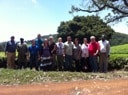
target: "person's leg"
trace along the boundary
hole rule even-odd
[[[7,55],[7,68],[10,69],[11,69],[11,53],[8,52]]]
[[[75,71],[79,72],[80,70],[80,60],[75,60]]]
[[[95,71],[94,70],[93,58],[91,55],[89,58],[89,60],[91,68],[91,72]]]
[[[35,64],[34,65],[36,66],[34,66],[37,71],[39,70],[38,59],[39,58],[35,58]]]
[[[64,70],[66,70],[67,72],[68,68],[69,60],[68,59],[68,55],[65,55],[65,59],[64,66]]]
[[[56,54],[52,54],[52,69],[55,70],[57,69],[56,60]]]
[[[99,61],[99,71],[102,72],[103,72],[103,68],[104,60],[103,62],[104,59],[103,54],[100,54]]]
[[[16,56],[15,53],[12,53],[12,57],[11,62],[12,68],[15,69],[16,68],[15,61]]]
[[[58,68],[61,72],[63,69],[63,55],[57,55]]]
[[[94,72],[97,72],[98,70],[98,65],[97,60],[97,56],[93,56],[93,60],[94,68]]]
[[[73,58],[70,54],[69,57],[69,71],[73,71]]]
[[[108,66],[108,58],[106,53],[104,56],[103,66],[104,68],[103,67],[103,72],[107,72]]]

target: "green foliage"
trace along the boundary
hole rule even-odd
[[[118,69],[123,69],[125,65],[128,65],[128,44],[123,44],[125,45],[120,45],[111,47],[111,55],[109,61],[109,70]]]
[[[123,44],[125,45],[120,45],[111,47],[111,53],[114,54],[128,54],[128,44]]]
[[[59,27],[58,28],[57,33],[58,31],[58,38],[59,36],[63,38],[63,41],[66,41],[66,37],[69,36],[70,36],[74,39],[76,37],[78,37],[80,40],[81,42],[85,36],[87,38],[89,39],[89,37],[93,35],[96,36],[97,40],[99,40],[101,35],[104,34],[106,35],[108,39],[110,39],[112,35],[112,34],[114,31],[112,28],[105,23],[104,23],[102,19],[101,19],[97,16],[88,16],[86,17],[82,16],[75,16],[72,20],[65,22],[61,22]]]
[[[5,56],[5,52],[0,52],[0,58],[6,57]]]
[[[125,68],[123,67],[128,64],[128,54],[112,54],[109,61],[109,70],[117,69],[117,70]]]
[[[118,45],[127,44],[128,42],[128,35],[126,34],[115,32],[114,32],[111,39],[110,40],[110,44],[113,46]]]

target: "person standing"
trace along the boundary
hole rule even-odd
[[[17,45],[15,41],[15,37],[13,36],[11,36],[11,40],[7,42],[5,49],[5,54],[7,57],[7,68],[11,69],[15,69],[16,68],[15,64],[16,50]]]
[[[73,45],[74,45],[72,41],[71,36],[69,36],[68,35],[67,40],[64,44],[64,54],[65,58],[64,69],[67,71],[68,70],[72,71],[73,69],[73,64],[72,66],[73,62]]]
[[[105,35],[102,35],[101,39],[102,40],[98,41],[100,49],[99,50],[99,71],[102,72],[107,72],[108,64],[108,60],[110,53],[110,45],[109,41],[106,40]]]
[[[87,72],[91,71],[89,60],[89,52],[88,47],[87,38],[83,38],[83,43],[81,47],[82,51],[82,54],[81,57],[82,55],[81,62],[82,67],[81,65],[82,69],[81,67],[82,71],[89,71]]]
[[[73,59],[75,63],[75,70],[77,71],[81,71],[80,68],[81,70],[80,66],[81,67],[80,63],[81,55],[81,44],[80,46],[78,38],[75,38],[74,42],[73,51]]]
[[[91,42],[89,44],[89,48],[88,46],[89,50],[89,57],[91,68],[92,73],[93,72],[97,72],[98,70],[98,63],[97,58],[99,51],[99,45],[97,41],[96,43],[95,36],[91,36],[90,38]]]
[[[63,57],[64,52],[64,43],[62,42],[62,38],[60,37],[59,36],[58,41],[56,44],[56,48],[57,58],[57,62],[58,66],[57,66],[60,72],[61,71],[63,70],[64,56]]]
[[[21,69],[23,68],[21,67],[26,68],[27,66],[27,62],[26,64],[27,60],[27,52],[28,48],[27,50],[27,44],[25,43],[23,38],[20,38],[20,41],[17,45],[18,59],[18,68]]]
[[[57,69],[56,58],[56,45],[54,41],[53,36],[50,36],[49,39],[49,49],[51,54],[52,60],[52,69],[55,70]]]
[[[37,45],[35,44],[35,40],[32,40],[31,43],[33,45],[29,46],[28,51],[29,49],[30,62],[30,69],[35,68],[37,70],[38,70],[38,66],[39,68],[38,63],[38,58],[40,58],[39,53],[39,49]]]
[[[39,50],[39,54],[41,57],[43,50],[42,52],[42,48],[43,40],[41,38],[41,34],[38,34],[36,40],[35,39],[35,44],[38,46]]]
[[[47,39],[45,39],[43,45],[43,49],[42,47],[43,52],[41,58],[40,70],[47,71],[51,70],[52,63],[51,59],[51,55],[49,45],[49,43]]]

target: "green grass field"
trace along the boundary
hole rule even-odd
[[[128,54],[128,44],[124,44],[124,45],[115,46],[111,47],[111,54]]]
[[[115,71],[107,73],[93,73],[71,72],[49,72],[37,71],[28,69],[22,70],[14,70],[4,69],[0,69],[0,85],[9,85],[26,84],[36,83],[51,82],[59,82],[76,81],[80,80],[97,79],[104,79],[102,80],[106,79],[121,78],[128,78],[128,72],[122,71]]]

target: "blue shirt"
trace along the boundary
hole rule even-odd
[[[42,48],[43,40],[41,39],[36,39],[35,43],[38,47],[40,50]]]
[[[11,52],[12,53],[16,52],[16,48],[17,46],[15,41],[8,41],[6,45],[5,50],[7,52]]]
[[[30,53],[30,56],[31,58],[38,57],[38,53],[39,49],[37,45],[33,46],[31,46],[28,48]]]

